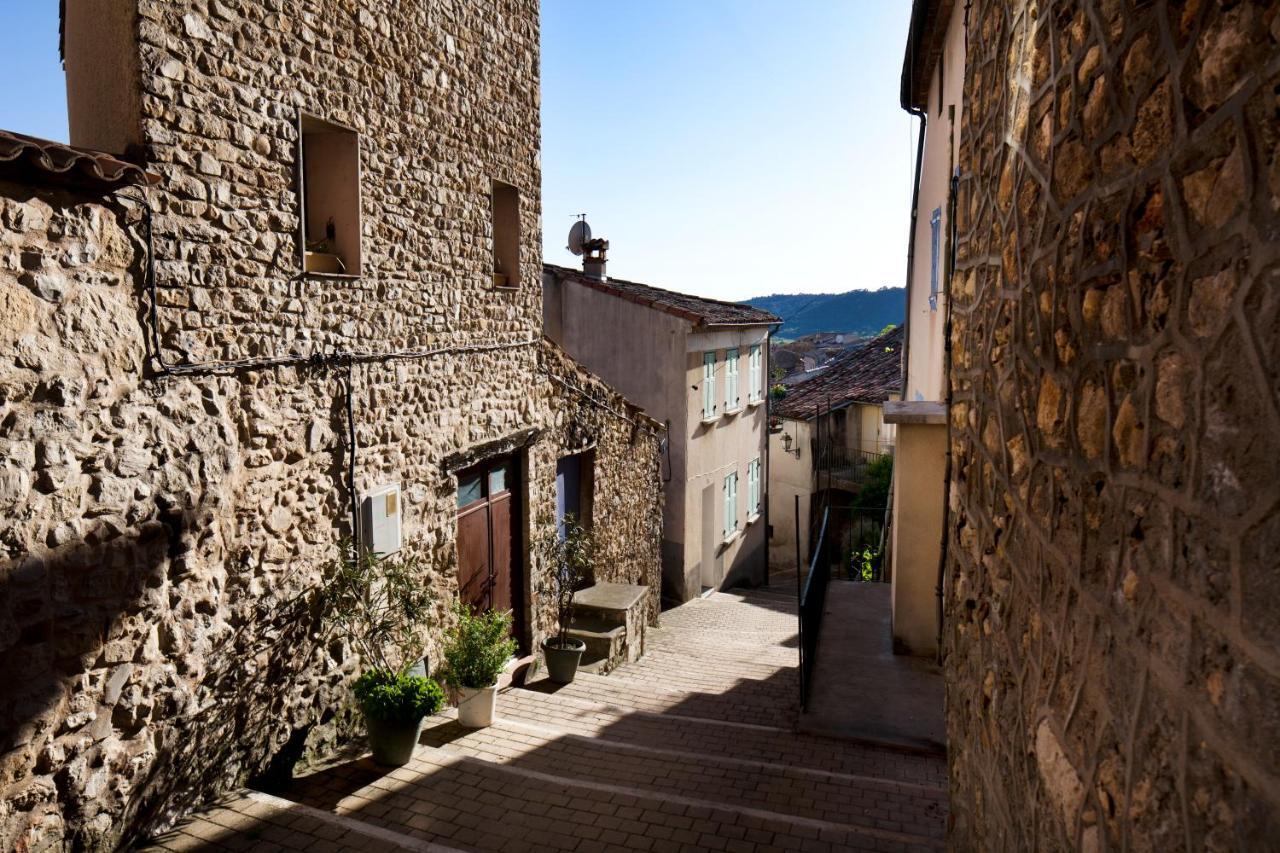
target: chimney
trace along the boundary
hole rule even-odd
[[[610,243],[601,237],[588,241],[585,245],[585,251],[583,259],[583,271],[585,276],[594,280],[603,281],[607,280],[606,271],[607,258],[606,254]]]

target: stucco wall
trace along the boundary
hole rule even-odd
[[[1280,117],[1274,96],[1280,80],[1280,9],[1273,2],[1133,4],[1076,0],[1052,5],[977,1],[971,14],[963,150],[961,266],[955,289],[952,528],[947,595],[947,697],[953,845],[960,850],[1272,850],[1280,836],[1280,589],[1277,572],[1280,484]]]
[[[767,330],[762,327],[692,332],[686,339],[685,370],[687,441],[683,599],[692,598],[704,587],[722,588],[744,583],[755,585],[763,582],[766,568],[767,533],[763,509],[768,500],[764,458],[767,447],[767,416],[765,377],[761,377],[761,399],[756,405],[748,404],[748,356],[750,345],[757,344],[767,351]],[[710,423],[702,422],[703,353],[716,351],[716,379],[717,417]],[[722,532],[725,506],[724,479],[732,470],[738,473],[737,512],[740,533],[727,543]],[[747,524],[747,467],[751,460],[761,459],[761,515],[752,523]],[[730,347],[739,349],[739,411],[726,411],[726,352]],[[709,506],[711,539],[706,536]]]
[[[795,497],[799,497],[799,514],[800,560],[806,560],[809,555],[809,530],[810,504],[814,483],[811,427],[809,422],[783,419],[781,432],[769,434],[770,471],[769,476],[769,522],[774,532],[768,543],[771,578],[776,574],[796,569],[796,508]],[[783,436],[791,436],[791,449],[787,451]]]
[[[892,634],[896,653],[933,656],[937,650],[937,584],[943,518],[944,468],[947,435],[944,426],[935,424],[898,424],[898,443],[894,463],[893,484],[894,494],[891,559]]]
[[[943,333],[945,322],[945,279],[950,214],[947,206],[952,174],[958,159],[963,112],[962,93],[964,82],[965,51],[963,22],[965,2],[954,2],[948,21],[948,28],[940,61],[932,69],[926,107],[927,121],[914,235],[912,275],[908,284],[907,329],[909,335],[907,383],[903,399],[909,401],[936,401],[946,399],[943,378]],[[939,294],[931,306],[930,299],[933,244],[931,219],[935,210],[940,211],[937,280]]]

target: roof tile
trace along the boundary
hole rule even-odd
[[[563,280],[570,280],[602,292],[688,320],[695,325],[709,326],[772,325],[783,321],[776,315],[745,304],[726,302],[676,292],[611,277],[603,281],[591,278],[579,270],[544,263],[544,270]]]
[[[881,404],[892,394],[900,394],[902,386],[901,367],[903,332],[899,326],[863,345],[837,356],[822,373],[795,386],[774,408],[773,413],[778,416],[793,419],[808,419],[814,417],[818,409],[837,408],[853,403]]]
[[[113,155],[28,136],[0,129],[0,167],[6,171],[26,174],[32,172],[41,173],[74,183],[93,185],[133,184],[137,186],[159,183],[159,176],[148,172],[138,165],[121,160]]]

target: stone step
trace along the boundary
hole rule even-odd
[[[602,678],[586,677],[588,690],[570,691],[578,682],[553,692],[537,689],[540,683],[502,693],[499,698],[498,716],[503,719],[538,725],[551,725],[575,735],[643,747],[671,749],[693,756],[726,756],[805,769],[878,778],[938,788],[946,784],[946,761],[938,757],[887,750],[852,742],[794,733],[790,722],[780,725],[728,721],[681,713],[682,708],[645,711],[616,702],[617,695],[605,696],[593,689],[594,683],[613,680],[617,674]]]
[[[664,713],[790,728],[797,719],[798,687],[795,672],[778,674],[777,682],[751,681],[739,683],[733,690],[723,692],[696,688],[681,689],[674,685],[655,685],[649,677],[632,673],[637,664],[629,664],[606,677],[593,676],[586,672],[571,684],[553,687],[557,695],[602,702],[624,711]],[[534,692],[550,690],[540,680],[525,686]]]
[[[288,850],[347,850],[374,853],[391,853],[395,851],[414,851],[418,853],[462,853],[458,848],[413,837],[394,827],[381,826],[273,795],[251,790],[240,790],[221,798],[214,804],[181,820],[169,831],[131,848],[140,853],[229,850],[273,851]]]
[[[792,851],[813,845],[841,849],[900,850],[908,846],[942,849],[938,835],[890,828],[905,826],[912,816],[906,813],[856,824],[785,813],[752,804],[725,802],[653,786],[645,787],[596,775],[575,776],[565,763],[543,762],[540,755],[546,748],[542,735],[499,730],[471,734],[462,729],[444,740],[463,744],[458,749],[419,747],[409,765],[389,772],[364,759],[301,778],[289,795],[300,802],[378,826],[384,826],[424,841],[470,850],[530,849],[564,851],[581,850],[584,838],[596,842],[596,849],[637,850],[688,848],[707,849],[733,839]],[[504,743],[520,744],[512,755],[504,763],[496,759]],[[490,753],[489,759],[473,756],[467,744]]]
[[[581,783],[623,785],[648,794],[674,794],[730,808],[749,806],[791,817],[811,818],[839,824],[921,834],[907,827],[929,827],[935,840],[943,837],[946,791],[942,788],[856,775],[801,769],[775,763],[746,760],[728,755],[692,755],[668,748],[637,745],[575,735],[554,725],[554,719],[538,725],[504,718],[482,733],[463,729],[453,720],[443,715],[427,721],[422,744],[501,765],[513,765]]]
[[[593,658],[603,658],[614,661],[622,659],[625,655],[626,631],[625,624],[596,616],[575,614],[570,627],[566,633],[570,637],[580,640],[586,644],[586,654]]]

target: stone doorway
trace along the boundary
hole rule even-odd
[[[520,560],[518,467],[512,457],[499,457],[458,473],[457,505],[458,580],[459,598],[474,610],[514,611],[513,634],[524,651],[525,637],[522,564]]]

